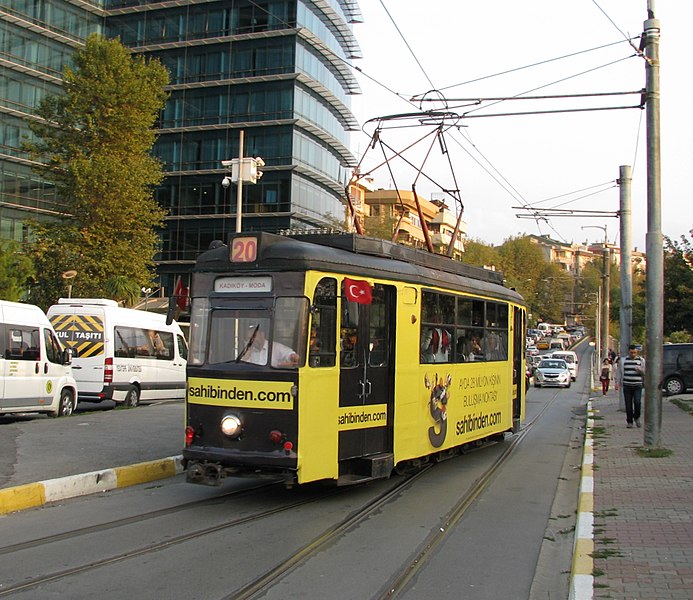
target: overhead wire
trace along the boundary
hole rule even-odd
[[[433,89],[435,87],[427,73],[418,59],[416,55],[413,51],[410,45],[392,16],[385,5],[384,1],[380,0],[380,4],[400,36],[402,40],[417,64],[421,70],[424,76]]]
[[[455,84],[448,85],[438,89],[441,91],[470,84],[475,83],[496,77],[513,73],[538,66],[540,66],[568,58],[572,58],[579,55],[610,47],[616,45],[622,44],[621,40],[579,51],[540,61],[519,67],[509,69],[469,80]],[[631,39],[639,39],[639,35]]]
[[[452,140],[495,181],[512,196],[527,206],[531,206],[521,194],[500,172],[470,139],[466,140],[498,175],[500,179],[492,173],[457,140]],[[444,90],[537,66],[609,47],[623,42],[614,42],[592,48],[568,54],[493,74],[441,88],[437,91]],[[404,100],[410,104],[416,106],[412,96],[406,99],[405,95],[394,90],[349,61],[336,54],[322,42],[316,44],[320,49],[346,65],[389,93],[400,99]],[[403,41],[431,87],[436,89],[426,71],[382,0],[379,2]],[[524,92],[525,94],[586,74],[622,61],[631,56],[555,81]],[[632,43],[631,39],[639,39],[640,35],[630,38],[623,33],[600,7],[595,0],[592,1],[606,16],[634,49],[638,50]],[[488,108],[494,104],[492,104],[469,111],[462,116],[470,118],[469,113]],[[256,7],[269,13],[266,8],[261,6],[253,0],[248,0]],[[558,236],[562,238],[545,218],[541,218]],[[454,129],[461,133],[460,126]],[[290,27],[290,23],[284,23]],[[539,218],[536,225],[539,226]],[[426,111],[421,111],[423,115]]]

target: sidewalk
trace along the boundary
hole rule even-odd
[[[611,389],[607,396],[602,396],[601,391],[592,393],[585,458],[589,464],[590,444],[592,457],[592,534],[593,550],[591,554],[592,596],[585,588],[571,596],[578,600],[591,598],[664,600],[693,598],[693,416],[672,402],[677,400],[693,411],[693,398],[691,394],[662,399],[661,447],[672,451],[671,456],[659,458],[642,457],[636,450],[644,446],[645,418],[643,406],[643,428],[626,429],[625,413],[618,410],[618,393]],[[583,464],[583,481],[586,469]]]

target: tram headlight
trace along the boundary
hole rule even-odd
[[[241,421],[239,417],[235,415],[227,415],[222,418],[220,428],[221,426],[221,430],[226,436],[234,438],[240,437],[242,430],[242,425]]]

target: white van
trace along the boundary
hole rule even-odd
[[[127,406],[137,406],[141,400],[172,398],[184,398],[187,355],[187,343],[177,322],[166,325],[166,315],[120,307],[116,301],[105,299],[75,298],[62,299],[48,309],[48,316],[63,344],[74,351],[73,372],[78,383],[79,401],[98,402],[108,399]]]
[[[565,343],[563,339],[555,338],[549,339],[549,351],[563,351],[566,347]]]
[[[37,306],[0,300],[0,414],[24,412],[44,412],[54,417],[71,415],[76,405],[77,385],[71,371],[71,352],[62,348],[54,330],[43,311]]]
[[[578,359],[577,354],[573,351],[565,350],[563,351],[556,351],[552,353],[552,358],[556,358],[561,359],[565,361],[571,373],[571,380],[576,381],[577,374],[578,370]]]

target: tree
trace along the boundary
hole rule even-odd
[[[466,263],[477,266],[494,266],[499,264],[499,258],[497,250],[492,246],[486,244],[480,240],[465,240],[464,245],[465,251],[461,260]]]
[[[682,235],[679,241],[673,241],[665,236],[664,253],[664,335],[683,331],[693,335],[693,324],[690,319],[693,312],[693,242]],[[693,229],[690,234],[693,238]]]
[[[107,281],[118,275],[137,283],[137,288],[151,284],[153,259],[158,246],[157,227],[161,226],[164,213],[153,199],[152,190],[163,178],[161,164],[149,154],[155,140],[154,123],[166,100],[167,71],[159,62],[132,55],[118,40],[108,40],[94,33],[89,37],[84,48],[74,54],[74,67],[65,67],[63,95],[46,97],[40,104],[36,114],[42,119],[31,126],[36,139],[26,145],[34,158],[43,164],[37,169],[44,178],[53,182],[65,212],[54,222],[35,225],[35,241],[29,248],[38,272],[38,284],[33,293],[34,302],[46,307],[62,292],[61,272],[75,269],[78,273],[73,282],[73,295],[105,296]]]
[[[105,287],[109,297],[121,303],[126,307],[134,306],[140,298],[142,289],[136,282],[122,275],[118,275],[106,280]]]
[[[29,288],[29,281],[35,274],[33,264],[28,256],[20,251],[20,245],[16,242],[12,240],[4,240],[0,242],[0,299],[12,301],[18,301],[24,296]]]

